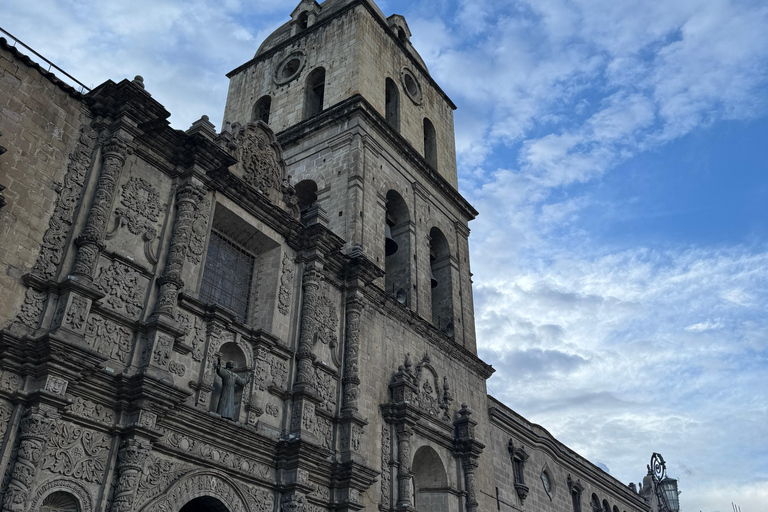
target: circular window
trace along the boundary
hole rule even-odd
[[[305,62],[305,55],[301,52],[294,52],[284,58],[277,68],[275,73],[274,80],[276,84],[281,85],[285,84],[298,77],[303,69]]]
[[[407,94],[412,101],[417,104],[420,104],[422,99],[422,91],[419,83],[411,71],[407,68],[403,68],[401,72],[401,82]]]

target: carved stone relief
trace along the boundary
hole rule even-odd
[[[50,494],[57,491],[63,491],[68,493],[74,495],[79,503],[80,512],[93,512],[93,499],[89,492],[85,487],[74,481],[62,479],[59,479],[47,482],[38,488],[31,502],[29,509],[31,511],[38,511],[41,503]]]
[[[331,413],[335,413],[337,399],[336,396],[336,379],[332,377],[329,373],[316,366],[312,383],[318,396],[321,400],[319,407]]]
[[[134,508],[139,509],[143,505],[160,495],[167,487],[194,469],[194,465],[167,460],[154,455],[151,455],[148,459],[139,479],[138,487],[136,497],[134,501]]]
[[[265,407],[265,410],[267,414],[271,416],[276,417],[278,416],[280,411],[280,407],[272,403],[267,403]]]
[[[56,272],[61,261],[65,242],[71,228],[75,211],[80,201],[86,174],[91,162],[92,155],[98,132],[86,125],[81,130],[77,145],[70,157],[63,184],[55,184],[56,190],[59,195],[47,230],[43,237],[43,241],[40,253],[32,271],[44,278],[51,278]]]
[[[113,410],[105,407],[90,400],[79,397],[74,397],[71,395],[66,395],[67,399],[72,403],[64,409],[71,414],[84,418],[96,421],[110,426],[114,424],[115,420],[115,414]]]
[[[238,129],[228,148],[238,160],[236,167],[242,174],[244,181],[266,195],[274,197],[281,191],[281,185],[283,177],[283,165],[279,147],[273,135],[259,125],[251,123],[245,127]]]
[[[391,455],[391,437],[388,424],[382,425],[381,442],[381,505],[384,510],[391,508],[391,475],[390,471]]]
[[[331,299],[324,295],[319,297],[313,312],[314,314],[315,325],[317,329],[317,341],[327,344],[336,342],[336,333],[338,322],[338,318],[336,310],[336,306]]]
[[[91,314],[88,319],[85,332],[85,338],[91,348],[96,351],[120,362],[127,365],[130,354],[132,342],[131,332],[126,328],[97,314]]]
[[[52,375],[48,375],[45,382],[44,387],[45,390],[53,394],[60,396],[65,396],[66,390],[68,385],[68,381],[62,378]]]
[[[246,491],[247,500],[248,500],[251,512],[272,512],[274,508],[275,497],[273,492],[264,490],[251,486],[244,486]]]
[[[185,477],[175,483],[159,498],[144,509],[145,512],[163,512],[179,510],[182,506],[196,497],[205,496],[213,496],[222,502],[229,512],[246,512],[246,508],[235,487],[220,475],[208,471]]]
[[[17,318],[18,321],[27,326],[32,328],[36,328],[46,300],[48,295],[47,292],[39,291],[32,288],[28,288],[25,294],[25,298]]]
[[[138,235],[148,232],[153,232],[153,240],[156,233],[155,226],[164,208],[159,199],[159,194],[150,183],[142,178],[132,177],[122,186],[121,206],[114,211],[118,219],[118,225],[125,225],[133,235]]]
[[[19,375],[10,371],[6,370],[2,372],[2,377],[0,377],[0,389],[12,393],[18,390],[22,384],[23,380]]]
[[[287,315],[290,309],[291,297],[295,273],[295,264],[290,255],[286,253],[283,257],[282,266],[282,271],[278,299],[278,310],[283,315]]]
[[[7,430],[14,408],[12,404],[4,400],[0,401],[0,446]]]
[[[15,465],[14,463],[7,490],[3,500],[3,509],[15,512],[20,512],[24,510],[27,504],[32,486],[35,480],[38,469],[38,465],[45,449],[46,441],[50,438],[56,424],[54,419],[38,412],[30,412],[21,419],[19,430],[20,436]]]
[[[206,461],[220,464],[239,472],[269,480],[274,479],[274,469],[260,462],[233,454],[232,453],[209,444],[174,432],[167,432],[160,441],[160,444],[172,447],[188,453],[198,458]]]
[[[206,246],[205,242],[208,230],[208,224],[211,206],[210,201],[206,199],[201,203],[197,205],[191,227],[188,244],[188,249],[186,253],[187,260],[194,264],[200,264]]]
[[[104,475],[110,446],[109,438],[105,435],[60,421],[47,442],[41,468],[50,472],[99,484],[103,483]]]
[[[73,296],[69,308],[66,313],[64,324],[76,331],[80,331],[83,327],[85,323],[89,308],[89,305],[87,300],[81,297]]]
[[[112,261],[109,266],[102,268],[96,285],[107,295],[104,300],[113,310],[124,313],[133,319],[138,319],[143,307],[143,299],[146,288],[146,281],[138,272],[122,262]]]

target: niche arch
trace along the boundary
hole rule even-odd
[[[252,354],[242,342],[237,342],[232,338],[228,338],[219,346],[218,354],[220,354],[222,368],[229,362],[233,362],[233,371],[241,377],[245,379],[252,368],[252,360],[248,356]],[[213,386],[210,403],[210,411],[216,412],[221,398],[222,386],[221,378],[217,375],[214,375]],[[244,387],[236,386],[234,400],[235,406],[234,417],[240,419],[243,403],[243,393],[248,397],[249,386]],[[211,369],[215,373],[215,366]]]
[[[252,122],[258,122],[260,121],[268,125],[270,116],[271,106],[272,99],[270,95],[265,95],[258,99],[254,106],[252,116]]]
[[[202,503],[211,503],[210,499],[218,501],[224,509],[220,512],[250,512],[247,498],[235,483],[222,473],[211,470],[201,470],[194,472],[170,485],[161,495],[141,508],[141,512],[180,512],[182,508],[197,498],[209,498]],[[219,512],[219,510],[211,510],[211,512]]]
[[[400,95],[399,90],[395,82],[391,78],[387,77],[385,81],[385,117],[387,122],[395,131],[400,132]]]
[[[385,292],[393,296],[406,307],[411,305],[411,219],[409,209],[403,197],[395,189],[391,189],[386,192],[385,235]],[[394,252],[391,247],[395,247]]]
[[[426,116],[423,121],[424,151],[424,158],[431,167],[436,170],[438,169],[437,148],[437,138],[435,129],[433,124]]]
[[[31,501],[29,510],[35,512],[46,512],[52,510],[50,505],[69,505],[70,508],[61,507],[60,510],[73,510],[73,512],[93,512],[93,499],[88,490],[79,483],[71,480],[55,479],[42,484],[35,493]]]
[[[423,445],[415,451],[412,465],[414,498],[415,508],[420,512],[442,512],[449,509],[449,498],[451,490],[443,461],[435,449],[428,445]]]

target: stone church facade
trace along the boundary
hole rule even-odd
[[[0,501],[5,512],[110,512],[433,511],[468,512],[502,510],[634,512],[648,510],[647,502],[631,487],[619,482],[486,393],[493,369],[477,357],[467,225],[478,213],[457,191],[452,104],[410,42],[410,31],[402,15],[385,16],[371,0],[302,0],[286,23],[265,40],[253,59],[229,73],[230,87],[221,132],[204,116],[185,132],[170,128],[168,111],[145,89],[141,78],[105,83],[83,96],[0,39],[0,242],[0,476]]]

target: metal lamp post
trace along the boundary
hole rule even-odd
[[[665,461],[659,453],[653,453],[649,467],[649,470],[653,480],[655,493],[659,504],[659,508],[660,512],[679,512],[679,504],[677,480],[667,477]]]

